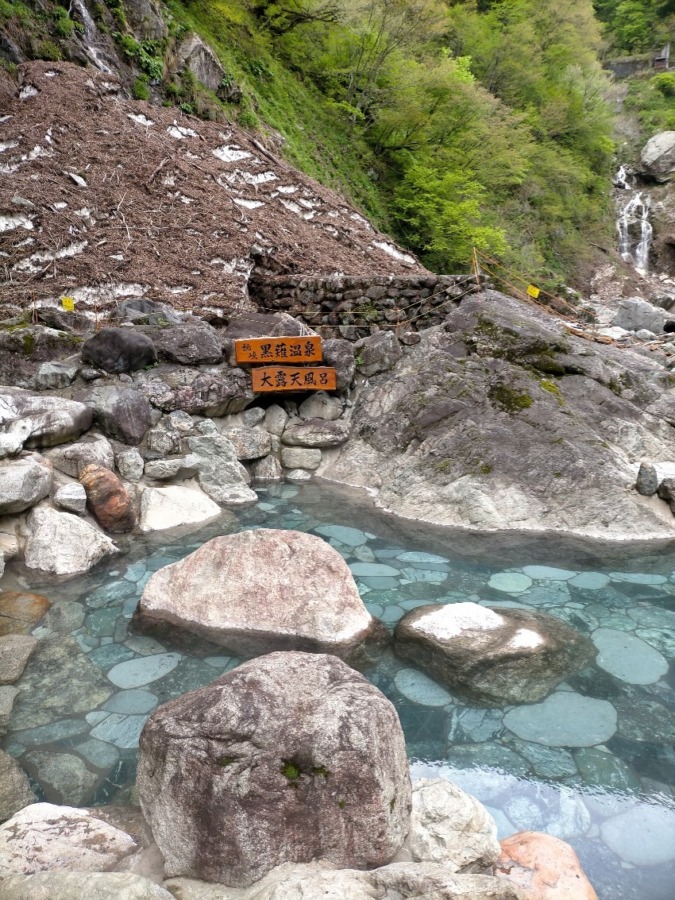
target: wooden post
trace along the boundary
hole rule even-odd
[[[480,289],[480,270],[476,248],[473,246],[472,257],[472,267],[478,288]]]

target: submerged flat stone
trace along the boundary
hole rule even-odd
[[[357,562],[351,564],[349,567],[353,575],[359,577],[399,577],[401,573],[398,569],[388,565],[380,563],[369,563]]]
[[[617,712],[608,701],[585,697],[572,691],[562,691],[552,695],[540,703],[519,707],[508,712],[504,718],[505,725],[515,734],[524,740],[553,747],[588,747],[603,743],[613,737],[617,727]]]
[[[641,804],[633,809],[605,821],[601,826],[602,839],[622,860],[633,865],[644,866],[663,864],[675,859],[675,810],[645,804]]]
[[[108,673],[109,680],[118,687],[125,689],[137,688],[155,681],[171,672],[181,659],[180,653],[172,653],[162,653],[135,659],[120,663],[112,668]]]
[[[128,714],[126,715],[147,713],[154,709],[158,702],[157,696],[151,692],[140,689],[133,689],[120,692],[114,695],[103,705],[103,709],[110,712]]]
[[[609,576],[603,573],[593,572],[583,572],[569,580],[569,584],[575,587],[586,590],[599,590],[605,587],[609,584],[610,580]]]
[[[641,585],[654,586],[663,584],[667,582],[667,578],[662,575],[646,573],[636,573],[610,572],[610,578],[614,581]]]
[[[419,551],[408,551],[400,554],[395,558],[403,562],[410,563],[433,564],[448,564],[448,559],[447,558]]]
[[[527,576],[533,579],[539,580],[560,581],[566,581],[577,575],[577,572],[559,568],[536,565],[522,567],[522,572]]]
[[[592,639],[599,651],[596,661],[601,668],[628,684],[650,684],[659,680],[669,670],[668,662],[658,651],[633,634],[606,628],[599,628],[592,634]]]
[[[94,739],[90,739],[77,746],[75,750],[97,768],[107,769],[116,764],[119,758],[119,751],[111,744]]]
[[[394,682],[398,690],[408,699],[421,705],[431,707],[444,706],[452,702],[452,697],[446,690],[423,673],[411,668],[398,670]]]
[[[488,587],[501,592],[510,593],[521,593],[527,590],[532,584],[532,579],[525,574],[519,573],[504,572],[491,575],[488,583]]]
[[[365,533],[361,530],[345,526],[335,525],[322,525],[313,529],[316,533],[325,537],[332,538],[349,547],[357,547],[367,543],[367,538]]]
[[[131,715],[127,716],[111,713],[91,730],[91,737],[100,741],[113,744],[121,749],[131,749],[137,747],[142,729],[147,719],[147,715]]]

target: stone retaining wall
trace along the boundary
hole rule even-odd
[[[478,290],[473,274],[441,276],[429,274],[412,276],[341,276],[317,277],[296,275],[260,276],[252,278],[249,284],[249,294],[258,307],[273,312],[284,311],[300,319],[312,328],[318,328],[323,337],[343,337],[353,341],[382,329],[415,331],[441,323],[447,314],[450,301]]]

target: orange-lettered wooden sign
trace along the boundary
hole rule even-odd
[[[251,369],[253,392],[305,391],[310,390],[323,390],[327,391],[336,390],[336,370],[332,367],[301,368],[273,366]]]
[[[322,351],[321,338],[317,336],[274,337],[235,340],[235,357],[237,363],[272,363],[293,364],[322,361]]]

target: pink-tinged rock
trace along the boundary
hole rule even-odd
[[[501,841],[502,852],[495,868],[495,874],[508,879],[525,890],[530,900],[597,900],[597,894],[582,870],[575,851],[569,844],[548,834],[533,832],[521,832]]]
[[[211,684],[159,707],[149,718],[141,736],[137,784],[142,810],[165,860],[165,875],[192,877],[236,887],[251,885],[279,864],[324,859],[339,868],[373,868],[389,863],[403,842],[410,824],[411,791],[404,737],[394,706],[367,680],[334,656],[287,652],[263,656],[242,665]]]
[[[379,631],[378,624],[364,606],[351,573],[341,556],[327,543],[318,537],[294,531],[259,529],[213,539],[185,558],[156,572],[145,587],[139,606],[139,617],[147,622],[168,622],[205,637],[239,655],[250,656],[275,650],[301,650],[346,656]]]

